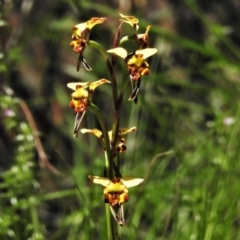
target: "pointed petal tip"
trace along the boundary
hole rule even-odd
[[[128,177],[124,177],[121,179],[124,185],[128,188],[136,186],[142,183],[144,180],[143,178],[134,178]]]

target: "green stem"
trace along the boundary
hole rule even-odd
[[[88,41],[88,45],[98,50],[102,55],[107,65],[111,80],[112,91],[115,113],[113,123],[112,135],[111,148],[110,146],[110,142],[107,129],[105,125],[101,114],[98,108],[93,104],[89,105],[89,110],[93,112],[97,117],[101,126],[105,145],[105,166],[108,178],[112,179],[114,176],[113,172],[114,168],[114,161],[117,138],[119,126],[119,109],[120,105],[118,105],[118,99],[117,86],[115,74],[113,66],[109,60],[106,54],[101,45],[94,41]],[[105,204],[106,214],[107,228],[108,240],[112,240],[119,239],[118,234],[117,228],[117,224],[111,216],[110,210],[109,208],[109,204]]]
[[[112,87],[112,91],[114,102],[115,109],[116,109],[117,99],[118,99],[117,88],[116,79],[113,67],[107,56],[107,55],[104,50],[100,44],[94,41],[90,40],[89,39],[88,46],[92,47],[96,49],[101,53],[103,57],[106,62],[108,70],[110,75]]]
[[[108,132],[106,128],[105,124],[100,111],[99,110],[97,106],[92,103],[88,106],[88,110],[94,113],[97,117],[100,124],[104,140],[105,144],[106,156],[108,163],[106,166],[107,173],[107,177],[109,178],[113,178],[113,165],[111,157],[110,141],[109,140]]]

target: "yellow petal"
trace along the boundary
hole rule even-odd
[[[119,136],[121,136],[130,132],[132,132],[136,131],[136,127],[134,126],[135,127],[127,128],[123,128],[119,129]]]
[[[110,180],[110,179],[102,177],[89,175],[90,176],[88,176],[90,180],[94,183],[99,184],[105,187],[107,187],[111,181]]]
[[[75,25],[76,26],[72,27],[73,33],[72,37],[73,39],[76,38],[81,38],[82,34],[82,33],[87,27],[87,23],[85,22],[86,23],[82,23]]]
[[[118,47],[113,49],[107,50],[107,52],[112,53],[113,53],[124,59],[127,57],[127,52],[124,48]]]
[[[151,27],[149,24],[146,28],[146,30],[145,34],[147,35]]]
[[[121,179],[117,179],[119,178],[115,179],[112,179],[109,184],[108,184],[104,190],[104,192],[105,194],[111,192],[121,192],[119,193],[123,192],[127,193],[128,191],[126,187],[121,181]]]
[[[88,82],[79,82],[75,83],[69,83],[68,82],[67,87],[75,91],[78,87],[79,86],[84,87],[82,88],[87,88],[85,87],[89,86],[90,83]]]
[[[121,179],[123,184],[128,188],[141,184],[144,180],[145,179],[139,178],[133,178],[129,177],[125,177]]]
[[[122,14],[118,14],[124,19],[121,19],[119,20],[125,22],[129,24],[133,27],[137,29],[135,30],[138,30],[139,26],[137,25],[139,21],[138,19],[133,16],[127,16]]]
[[[85,90],[82,86],[81,88],[79,88],[74,92],[71,94],[72,98],[76,100],[83,99],[84,97],[84,99],[88,98],[89,93],[87,92],[89,91]]]
[[[107,18],[92,17],[94,18],[92,18],[88,21],[87,22],[87,28],[89,29],[93,28],[96,24],[100,24],[104,22],[106,19]]]
[[[101,138],[102,136],[102,132],[100,130],[96,129],[86,129],[84,128],[80,130],[82,134],[89,133],[90,133],[96,136],[96,137]]]
[[[146,48],[144,49],[138,50],[134,53],[136,54],[140,54],[143,55],[144,60],[145,59],[155,54],[158,50],[155,48]]]
[[[135,54],[130,58],[128,59],[127,63],[128,67],[130,65],[138,66],[141,66],[145,60],[144,59],[143,55],[141,54]]]
[[[89,89],[93,91],[95,88],[102,84],[107,83],[112,83],[108,80],[106,79],[102,79],[94,82],[91,82],[89,86]]]

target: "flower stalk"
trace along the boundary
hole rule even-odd
[[[70,83],[66,86],[73,90],[71,95],[72,99],[69,104],[76,114],[73,133],[74,137],[78,137],[79,129],[82,134],[89,133],[94,135],[99,139],[104,151],[104,157],[105,161],[104,165],[105,173],[103,177],[89,175],[89,179],[94,183],[102,185],[104,188],[103,192],[105,205],[107,228],[107,235],[109,240],[119,239],[117,231],[117,224],[122,227],[125,223],[124,214],[124,203],[129,200],[128,189],[143,182],[143,178],[122,177],[120,166],[120,155],[127,150],[126,139],[122,136],[128,133],[136,131],[136,127],[126,128],[121,128],[120,124],[121,110],[123,103],[125,92],[128,85],[129,81],[121,82],[117,81],[115,72],[116,64],[115,64],[119,57],[124,60],[126,67],[124,71],[128,72],[130,81],[132,86],[132,92],[128,100],[133,100],[137,104],[137,96],[140,88],[141,78],[150,74],[150,66],[145,60],[156,53],[157,49],[148,47],[148,33],[151,26],[147,26],[145,33],[141,34],[138,33],[139,27],[139,20],[133,16],[127,16],[120,14],[119,24],[113,42],[113,48],[105,51],[100,43],[90,38],[91,31],[94,26],[106,22],[106,17],[94,17],[86,22],[78,24],[72,27],[73,33],[70,45],[75,53],[79,55],[77,62],[77,72],[82,65],[88,72],[94,70],[83,56],[85,48],[90,47],[98,50],[103,57],[106,64],[110,80],[102,79],[92,82],[84,82]],[[105,118],[110,115],[105,113],[94,103],[94,92],[97,87],[109,82],[112,89],[112,94],[113,112],[111,130],[107,130]],[[80,129],[81,123],[88,111],[94,113],[100,125],[101,129]],[[130,36],[121,36],[122,24],[129,24],[134,33]],[[136,48],[129,51],[120,46],[125,42],[133,40],[136,42]],[[108,54],[111,54],[113,60],[109,60]]]

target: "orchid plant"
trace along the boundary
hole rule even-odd
[[[108,19],[101,17],[92,17],[89,21],[75,25],[72,29],[73,31],[70,45],[78,56],[77,65],[78,72],[82,64],[87,71],[95,70],[88,63],[83,56],[85,48],[90,47],[96,48],[102,55],[106,63],[109,74],[109,80],[102,79],[91,82],[84,82],[68,83],[67,85],[72,91],[69,106],[74,109],[75,115],[75,120],[73,133],[74,137],[78,136],[79,130],[82,134],[89,133],[94,135],[99,139],[105,153],[105,171],[106,175],[101,177],[89,175],[90,180],[94,183],[104,186],[104,202],[110,207],[106,207],[108,239],[116,239],[117,233],[116,227],[114,221],[121,226],[125,225],[123,206],[124,202],[127,202],[129,198],[128,193],[128,188],[141,184],[145,179],[130,177],[122,177],[119,161],[119,153],[124,153],[127,149],[126,141],[122,136],[128,133],[136,131],[136,127],[127,127],[121,128],[119,123],[120,117],[120,110],[123,101],[126,88],[129,81],[124,84],[118,84],[115,73],[116,62],[118,57],[124,60],[132,87],[132,92],[128,100],[133,101],[137,104],[137,95],[139,91],[142,76],[150,74],[150,67],[146,60],[157,52],[157,48],[150,48],[148,42],[148,33],[151,27],[147,25],[145,33],[138,33],[139,28],[138,19],[132,16],[126,16],[120,13],[119,25],[113,43],[113,48],[105,51],[100,43],[91,39],[90,34],[93,27],[98,24],[102,24]],[[104,118],[104,113],[92,102],[95,89],[99,86],[106,83],[110,84],[112,91],[112,99],[114,111],[112,126],[107,130]],[[80,129],[82,119],[88,111],[94,112],[102,129]],[[134,33],[130,36],[121,36],[122,24],[129,24]],[[122,47],[123,43],[129,41],[135,41],[136,45],[134,49],[127,50]],[[112,213],[113,218],[108,217]]]

